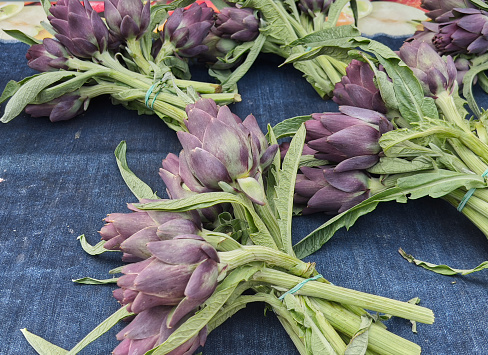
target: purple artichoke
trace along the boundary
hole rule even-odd
[[[122,342],[113,350],[113,355],[134,355],[143,354],[155,347],[163,343],[178,327],[169,328],[166,323],[172,307],[166,306],[156,306],[141,312],[123,329],[117,335],[117,339]],[[198,347],[204,345],[207,337],[207,330],[205,326],[197,335],[177,348],[168,353],[168,355],[192,355]]]
[[[423,42],[427,43],[429,46],[436,50],[433,41],[434,36],[438,33],[439,29],[439,24],[433,22],[427,21],[423,22],[422,23],[422,29],[415,32],[413,36],[407,39],[406,42],[416,41]]]
[[[178,213],[155,211],[140,211],[130,203],[127,207],[134,212],[126,213],[113,213],[108,215],[105,219],[107,223],[100,231],[102,239],[106,241],[104,248],[111,250],[122,250],[124,253],[123,261],[138,261],[149,258],[152,254],[147,247],[147,243],[165,240],[169,240],[179,235],[186,234],[198,234],[201,229],[201,223],[197,214],[190,212],[182,213]],[[142,199],[140,203],[155,202],[162,200],[146,200]]]
[[[234,67],[243,61],[239,60],[231,63],[226,63],[218,59],[223,58],[232,50],[239,45],[239,42],[228,38],[222,38],[210,31],[203,41],[202,44],[208,47],[208,50],[199,54],[199,60],[208,64],[214,69],[229,69]]]
[[[124,266],[122,270],[123,275],[118,280],[119,290],[114,291],[114,296],[124,305],[128,304],[131,312],[138,313],[156,306],[177,306],[169,319],[167,324],[170,328],[174,326],[186,315],[204,302],[214,291],[217,285],[219,257],[216,250],[202,238],[196,235],[187,234],[178,236],[170,240],[158,241],[147,243],[147,247],[152,255],[149,259]]]
[[[476,8],[469,0],[422,0],[421,7],[429,11],[426,15],[437,22],[443,22],[447,20],[453,14],[450,12],[456,8]]]
[[[105,7],[104,12],[107,24],[114,37],[120,40],[126,40],[130,38],[134,38],[139,39],[146,31],[150,21],[150,1],[147,1],[144,6],[141,0],[104,0]]]
[[[317,14],[323,14],[323,16],[327,15],[330,5],[335,1],[333,0],[300,0],[298,4],[299,9],[304,13],[309,15],[312,18],[317,16]]]
[[[34,117],[41,117],[48,116],[51,122],[55,122],[64,120],[68,120],[84,112],[88,105],[89,99],[86,97],[80,96],[78,91],[64,95],[46,103],[40,104],[30,104],[26,106],[25,111],[28,114]]]
[[[374,82],[374,73],[369,64],[353,59],[346,69],[346,75],[342,77],[341,82],[336,83],[333,93],[333,101],[340,105],[354,106],[380,112],[381,113],[386,114],[387,110],[380,93]]]
[[[68,70],[66,62],[70,54],[60,42],[50,38],[45,38],[42,44],[36,44],[31,46],[26,53],[26,58],[28,61],[28,66],[33,69],[43,72],[50,71],[56,71],[60,69]]]
[[[212,30],[213,33],[222,38],[228,38],[236,41],[247,42],[254,40],[259,34],[259,20],[254,16],[253,9],[247,8],[225,7],[216,16],[215,24]]]
[[[171,46],[170,50],[180,56],[187,57],[193,57],[207,50],[208,46],[201,44],[207,35],[213,23],[213,10],[204,3],[200,4],[194,3],[187,9],[177,8],[165,23],[163,31],[160,34],[160,39],[159,44],[155,44],[156,48],[160,47]],[[163,47],[161,50],[165,50]]]
[[[243,192],[252,200],[257,203],[264,204],[265,195],[261,182],[261,174],[271,163],[278,149],[278,145],[269,145],[254,116],[250,115],[242,122],[240,118],[233,114],[227,106],[218,107],[212,99],[202,99],[186,107],[188,119],[184,122],[189,132],[177,132],[178,138],[184,149],[180,154],[180,176],[189,189],[196,192],[215,191],[220,191],[222,184],[229,186],[237,192]]]
[[[358,170],[352,170],[344,172],[336,172],[333,167],[319,167],[315,168],[305,167],[300,168],[302,174],[297,174],[295,188],[294,203],[307,206],[301,213],[308,214],[319,212],[324,212],[327,214],[337,214],[342,212],[367,199],[370,195],[370,180],[368,176],[365,172]]]
[[[50,8],[51,15],[47,17],[57,33],[55,37],[74,55],[81,58],[91,58],[95,52],[104,52],[107,48],[109,33],[107,28],[97,12],[93,10],[88,0],[84,0],[83,5],[77,0],[60,0]]]
[[[453,16],[450,21],[440,23],[438,32],[434,36],[432,42],[439,53],[444,54],[452,54],[452,55],[464,53],[471,54],[484,54],[488,49],[488,12],[482,10],[470,8],[457,8],[451,11]]]
[[[401,58],[412,70],[422,85],[425,95],[436,98],[439,93],[446,91],[451,93],[457,88],[456,81],[457,71],[453,60],[451,56],[446,56],[445,59],[440,57],[438,53],[427,44],[423,42],[415,41],[404,43],[400,50],[399,54]]]
[[[371,110],[349,106],[339,106],[340,113],[316,113],[311,115],[313,119],[304,123],[307,129],[306,142],[309,148],[318,151],[315,155],[316,158],[330,161],[338,164],[333,171],[342,172],[353,170],[366,169],[372,166],[378,162],[381,149],[378,141],[382,134],[393,129],[393,126],[383,114]]]
[[[179,160],[179,157],[171,153],[169,153],[162,163],[162,167],[159,171],[159,174],[166,186],[168,195],[173,199],[184,198],[206,191],[205,187],[198,182],[193,176],[186,163],[186,159]],[[214,222],[223,211],[222,205],[216,205],[197,211],[201,216],[203,221]],[[182,176],[187,176],[186,183],[183,181]]]

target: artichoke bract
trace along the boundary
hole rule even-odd
[[[95,52],[103,53],[107,48],[109,33],[107,28],[100,16],[92,8],[88,0],[84,0],[83,5],[77,0],[60,0],[49,9],[52,15],[48,16],[48,20],[56,31],[55,37],[74,55],[81,58],[91,58]]]
[[[156,306],[137,314],[131,322],[117,334],[117,339],[122,342],[112,351],[112,355],[130,355],[143,354],[155,347],[163,343],[179,326],[171,328],[166,325],[172,307],[166,306]],[[169,353],[171,355],[191,355],[200,346],[204,346],[207,335],[207,329],[205,326],[198,334]]]
[[[139,0],[104,0],[104,15],[108,26],[115,38],[122,40],[126,40],[130,38],[134,38],[138,39],[145,33],[150,21],[150,1],[147,1],[145,5]]]
[[[70,54],[61,43],[51,38],[45,38],[42,44],[36,44],[31,46],[26,53],[26,58],[28,61],[28,66],[33,69],[43,72],[50,71],[56,71],[60,69],[68,69],[66,62]]]
[[[458,88],[456,79],[457,73],[456,67],[451,56],[441,57],[434,49],[424,42],[414,40],[408,43],[404,43],[400,49],[399,54],[400,58],[411,68],[415,75],[419,80],[424,90],[424,95],[436,98],[440,92],[446,92],[452,93]]]
[[[204,188],[204,191],[217,191],[232,189],[237,192],[242,192],[254,202],[261,204],[265,204],[265,195],[262,183],[262,174],[271,163],[278,149],[278,145],[269,145],[254,116],[250,115],[243,121],[231,112],[227,106],[218,107],[212,99],[200,99],[195,104],[187,105],[186,110],[188,118],[185,122],[188,132],[177,132],[178,138],[184,149],[180,154],[180,175],[184,183],[193,191],[197,183]]]
[[[434,36],[432,42],[439,53],[444,54],[459,54],[463,53],[472,54],[482,54],[488,51],[488,12],[482,10],[470,8],[457,8],[452,11],[452,18],[448,21],[439,24],[439,30]]]
[[[344,172],[336,172],[333,167],[327,166],[314,168],[308,167],[299,168],[303,174],[297,174],[297,179],[295,185],[294,203],[307,206],[302,211],[303,214],[322,212],[328,214],[337,214],[343,212],[366,199],[370,196],[370,185],[371,181],[368,176],[364,171],[356,170],[352,170]]]
[[[153,256],[145,260],[124,266],[122,270],[123,275],[118,280],[119,290],[114,291],[114,296],[124,305],[128,305],[128,309],[135,314],[156,306],[177,306],[172,313],[167,323],[169,327],[173,327],[186,315],[204,302],[214,291],[217,285],[219,257],[216,250],[202,238],[196,235],[181,235],[170,240],[151,242],[147,243],[147,247]]]
[[[342,172],[350,170],[366,169],[377,163],[382,150],[379,144],[379,140],[382,134],[393,129],[391,122],[382,114],[378,112],[361,108],[349,106],[339,106],[340,113],[315,113],[311,115],[313,119],[305,122],[307,133],[306,143],[308,147],[316,151],[315,156],[317,159],[321,159],[336,163],[340,163],[333,169],[337,172]]]
[[[101,239],[106,241],[104,248],[111,250],[120,250],[124,252],[123,261],[138,261],[146,259],[153,256],[147,247],[147,243],[152,242],[171,239],[182,234],[198,234],[201,230],[201,223],[197,214],[192,212],[184,212],[180,213],[159,211],[142,211],[129,204],[128,207],[134,212],[126,213],[113,213],[108,215],[105,219],[107,223],[100,231]],[[157,202],[162,200],[148,200],[142,199],[140,203]]]
[[[342,77],[341,81],[336,84],[333,93],[333,101],[340,105],[354,106],[380,112],[384,114],[388,112],[381,96],[380,91],[376,86],[374,82],[374,73],[368,64],[357,60],[352,60],[346,69],[346,75]]]
[[[25,107],[25,112],[33,117],[40,117],[49,116],[50,122],[55,122],[64,120],[68,120],[80,114],[86,110],[90,98],[79,95],[77,91],[74,92],[64,95],[42,104],[30,104]]]

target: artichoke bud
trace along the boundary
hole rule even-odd
[[[259,178],[262,172],[271,164],[272,160],[278,149],[277,145],[269,146],[253,115],[248,116],[244,122],[230,111],[227,106],[218,107],[212,99],[202,99],[186,108],[188,119],[184,122],[189,132],[178,132],[177,135],[184,149],[180,155],[180,176],[187,187],[193,191],[199,188],[208,191],[221,191],[222,182],[229,185],[245,194],[256,203],[264,204],[264,191]]]
[[[50,38],[45,38],[42,44],[36,44],[31,46],[26,53],[26,58],[28,61],[28,66],[34,69],[42,72],[51,71],[56,71],[60,69],[68,70],[66,62],[70,54],[67,50],[60,42]]]
[[[213,10],[204,3],[200,4],[194,3],[187,9],[177,8],[165,23],[163,31],[159,33],[162,44],[162,47],[168,47],[177,54],[184,57],[194,57],[209,49],[202,42],[207,35],[213,23]]]
[[[453,60],[451,56],[447,56],[444,58],[440,57],[438,53],[427,44],[423,42],[415,41],[416,40],[403,44],[399,53],[402,60],[411,68],[415,75],[419,80],[424,90],[424,94],[435,98],[440,92],[447,91],[450,93],[457,89],[456,79],[457,71]]]
[[[64,95],[54,99],[49,102],[41,104],[30,104],[26,106],[25,111],[28,114],[34,117],[39,117],[48,116],[51,122],[55,122],[64,120],[68,120],[84,112],[87,108],[90,99],[87,97],[80,96],[78,91],[75,92]]]
[[[126,40],[132,38],[139,39],[146,31],[150,21],[150,1],[147,1],[144,6],[141,0],[105,0],[104,14],[106,19],[106,22],[114,38],[118,40]]]
[[[323,212],[327,214],[336,214],[341,213],[368,198],[370,194],[369,186],[370,180],[369,176],[363,171],[357,170],[351,170],[344,172],[337,172],[333,167],[327,166],[314,168],[306,167],[300,168],[302,174],[298,174],[295,186],[295,193],[294,200],[296,204],[307,205],[302,214],[309,214],[319,212]]]
[[[228,38],[236,41],[247,42],[254,40],[259,35],[259,21],[254,14],[253,9],[249,8],[225,7],[216,15],[215,25],[212,29],[212,32],[222,38]]]
[[[147,247],[152,256],[148,259],[124,266],[122,270],[123,276],[118,279],[118,286],[122,289],[117,292],[119,301],[123,304],[128,304],[131,312],[140,313],[152,307],[159,306],[177,306],[172,312],[168,322],[168,327],[173,327],[183,318],[211,296],[217,285],[219,257],[216,250],[199,236],[189,234],[187,235],[180,235],[170,240],[148,242]]]
[[[50,8],[51,15],[47,17],[57,33],[55,37],[74,55],[81,58],[91,58],[97,52],[103,53],[107,48],[109,35],[108,30],[98,13],[94,11],[88,1],[84,0],[83,5],[77,0],[60,0]]]
[[[374,73],[369,64],[353,59],[346,69],[346,75],[342,77],[341,81],[336,84],[333,93],[333,101],[340,105],[354,106],[372,110],[385,114],[387,111],[385,104],[383,101],[379,90],[374,83]]]
[[[367,169],[378,162],[381,152],[381,148],[379,144],[379,139],[383,133],[393,129],[392,125],[384,115],[378,112],[361,108],[349,106],[339,106],[340,113],[318,113],[312,114],[312,120],[306,122],[307,136],[313,138],[306,141],[307,146],[312,152],[317,151],[314,155],[317,159],[327,160],[338,164],[335,168],[336,173],[351,170]],[[316,122],[320,122],[319,126]]]
[[[309,15],[311,18],[315,17],[319,14],[322,14],[323,16],[327,15],[330,5],[335,1],[333,0],[300,0],[298,4],[299,9],[304,13]]]

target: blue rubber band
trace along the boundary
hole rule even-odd
[[[465,206],[469,199],[473,195],[476,190],[476,188],[471,188],[473,189],[468,190],[461,200],[457,208],[458,211],[461,212]],[[486,177],[488,174],[488,169],[480,176],[482,177]]]
[[[160,86],[158,91],[155,94],[150,106],[148,103],[150,98],[150,97],[153,92],[153,91],[158,85],[162,84],[162,80],[161,80],[151,85],[151,86],[146,93],[145,98],[145,104],[148,108],[153,109],[154,104],[157,97],[164,87],[166,85],[164,84]]]
[[[306,283],[310,281],[314,281],[318,279],[323,277],[321,274],[317,275],[308,279],[304,280],[291,289],[286,292],[277,299],[282,300],[283,300],[286,295],[294,293],[300,290]]]

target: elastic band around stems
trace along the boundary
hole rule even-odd
[[[474,193],[476,190],[476,188],[471,188],[473,189],[468,190],[461,200],[457,208],[458,211],[461,212],[465,206],[469,199]],[[480,176],[482,177],[486,177],[488,174],[488,169],[486,169],[484,173]]]
[[[153,109],[154,104],[157,97],[162,90],[162,89],[165,85],[162,79],[160,79],[160,80],[152,85],[151,86],[146,93],[145,98],[145,104],[148,108]],[[153,90],[159,85],[161,85],[155,95],[151,103],[151,105],[148,104],[150,97],[153,92]]]
[[[320,274],[319,274],[315,276],[304,280],[286,292],[277,299],[282,300],[283,300],[286,295],[288,294],[292,294],[300,290],[306,283],[310,281],[314,281],[318,279],[324,277]]]

